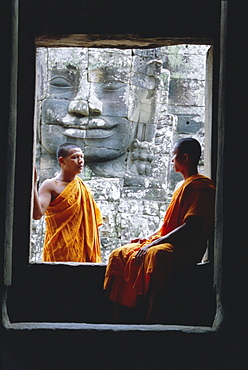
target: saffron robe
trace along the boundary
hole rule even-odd
[[[45,214],[46,228],[43,255],[43,261],[47,261],[56,262],[60,261],[85,262],[101,262],[101,257],[99,235],[98,228],[102,223],[102,218],[101,213],[92,195],[90,190],[77,175],[76,178],[68,184],[64,190],[51,202]]]
[[[107,292],[111,300],[124,306],[135,307],[137,302],[137,297],[146,293],[148,289],[150,280],[150,274],[152,274],[161,288],[166,287],[167,281],[175,268],[180,268],[195,264],[201,261],[207,246],[207,240],[212,229],[214,218],[214,210],[215,188],[212,180],[200,174],[196,174],[187,179],[175,190],[170,204],[166,212],[162,226],[156,234],[141,244],[137,243],[133,243],[117,248],[111,253],[106,271],[104,283],[104,288]],[[203,226],[199,232],[191,235],[190,240],[184,240],[182,245],[173,245],[169,243],[161,244],[149,248],[141,266],[136,266],[134,262],[137,251],[142,247],[161,237],[166,235],[184,223],[189,216],[197,216],[203,218]]]

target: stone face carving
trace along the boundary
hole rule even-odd
[[[148,54],[132,55],[136,51],[128,50],[69,48],[49,48],[47,49],[38,49],[39,58],[48,62],[42,66],[43,70],[42,76],[44,89],[43,98],[40,102],[41,106],[41,114],[40,140],[43,151],[53,155],[60,144],[64,142],[74,142],[84,150],[86,164],[93,175],[108,177],[123,177],[126,171],[127,154],[130,149],[134,148],[146,151],[147,145],[141,146],[141,142],[153,143],[158,102],[157,93],[160,81],[161,60],[154,58],[156,53]],[[147,163],[151,162],[151,150],[149,150],[149,159]],[[138,164],[138,173],[143,172]],[[139,158],[133,156],[134,162]]]
[[[104,223],[100,230],[103,262],[106,262],[111,251],[119,246],[129,242],[131,238],[148,236],[159,227],[176,182],[182,179],[170,171],[170,156],[173,143],[179,138],[185,136],[195,136],[203,145],[204,131],[204,73],[206,47],[180,46],[149,49],[135,49],[131,50],[80,48],[37,48],[37,83],[36,90],[37,132],[36,161],[41,183],[45,178],[53,177],[58,169],[55,153],[58,146],[65,142],[73,142],[80,146],[85,154],[85,167],[82,177],[88,184],[102,212]],[[45,227],[44,220],[32,222],[30,258],[32,262],[40,261]]]

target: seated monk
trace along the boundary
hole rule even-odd
[[[101,262],[101,257],[98,227],[102,224],[102,218],[101,213],[91,194],[90,190],[77,175],[82,172],[84,161],[83,151],[77,145],[66,143],[60,146],[57,151],[57,156],[60,167],[60,173],[53,178],[45,180],[37,192],[37,181],[38,175],[35,168],[34,181],[34,195],[33,218],[37,221],[45,212],[46,230],[43,254],[43,261],[48,262]]]
[[[148,294],[149,306],[145,322],[149,323],[158,322],[157,312],[161,312],[161,296],[165,297],[170,285],[172,274],[181,269],[192,266],[201,261],[207,246],[207,241],[213,228],[214,214],[215,187],[212,180],[198,173],[197,167],[201,154],[201,148],[199,142],[191,137],[177,141],[174,147],[172,161],[175,171],[181,173],[184,179],[176,188],[165,215],[162,227],[151,236],[146,239],[135,239],[129,244],[116,249],[111,253],[105,275],[104,286],[111,300],[122,306],[131,307],[136,307],[140,298]]]

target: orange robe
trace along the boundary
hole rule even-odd
[[[102,223],[102,218],[100,210],[94,200],[90,190],[77,175],[76,178],[68,184],[64,190],[50,204],[45,214],[46,226],[46,231],[43,254],[43,261],[60,262],[58,261],[87,262],[101,262],[101,257],[99,235],[98,228]]]
[[[154,274],[158,284],[162,287],[166,287],[166,280],[171,274],[174,268],[176,259],[176,265],[181,267],[195,264],[201,261],[207,246],[207,240],[212,229],[214,218],[214,208],[215,188],[212,180],[202,175],[197,174],[192,176],[185,180],[179,188],[175,190],[170,204],[165,215],[163,224],[157,234],[141,244],[137,243],[133,243],[118,248],[111,253],[106,271],[104,283],[104,288],[108,292],[110,299],[124,306],[135,307],[138,295],[144,295],[148,290],[150,279],[150,274]],[[169,243],[162,244],[149,248],[145,256],[143,264],[139,267],[134,264],[134,259],[137,252],[140,248],[150,243],[154,240],[169,233],[184,223],[189,216],[195,216],[202,217],[204,221],[202,229],[190,237],[190,240],[185,240],[183,245],[173,245]]]

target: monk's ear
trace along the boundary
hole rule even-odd
[[[60,165],[64,163],[64,158],[62,157],[60,157],[59,156],[58,161]]]
[[[184,158],[184,162],[188,162],[189,160],[189,155],[186,153],[184,153],[183,158]]]

